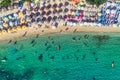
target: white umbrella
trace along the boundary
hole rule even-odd
[[[107,8],[106,13],[109,14],[110,12],[109,8],[108,10]]]
[[[13,24],[10,20],[9,25],[12,26],[13,26]]]
[[[107,6],[110,6],[112,4],[109,2],[107,2]]]
[[[111,13],[114,13],[112,14],[116,13],[116,10],[111,10]]]

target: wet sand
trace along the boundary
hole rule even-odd
[[[109,33],[110,32],[115,33],[120,32],[120,27],[112,28],[114,27],[86,27],[88,28],[78,26],[70,27],[62,26],[64,27],[55,28],[57,29],[47,28],[37,28],[37,29],[33,27],[29,27],[25,30],[18,31],[15,33],[11,33],[1,34],[0,37],[0,41],[5,41],[17,39],[23,37],[34,35],[39,35],[37,34],[41,35],[46,34],[61,33],[59,34],[63,33],[67,33],[82,32],[97,32],[101,33],[105,32]],[[25,34],[26,32],[27,30],[27,34]],[[66,29],[67,27],[67,31]],[[26,36],[23,36],[24,35]]]

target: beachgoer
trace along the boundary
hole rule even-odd
[[[61,48],[61,46],[59,44],[57,47],[57,50],[60,50]]]
[[[114,61],[112,61],[112,68],[114,68]]]
[[[40,61],[43,61],[43,54],[40,54],[38,58]]]

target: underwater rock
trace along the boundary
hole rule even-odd
[[[110,36],[106,35],[97,35],[93,36],[94,39],[99,41],[99,42],[110,39]]]
[[[46,51],[48,51],[51,47],[51,45],[49,45],[48,47],[47,45]]]
[[[54,44],[54,41],[50,42],[53,44]]]
[[[52,56],[50,58],[51,60],[55,60],[53,59],[56,57]]]
[[[44,45],[47,46],[49,42],[47,40]]]
[[[82,60],[85,60],[86,56],[86,55],[85,53],[82,57]]]
[[[43,61],[43,54],[40,54],[38,58],[40,61]]]

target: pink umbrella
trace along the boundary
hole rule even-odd
[[[68,20],[66,21],[70,20],[70,17],[67,16],[66,20]]]
[[[76,16],[74,19],[74,20],[79,21],[78,17]]]
[[[110,14],[110,17],[114,17],[114,14]]]
[[[81,21],[84,19],[81,17],[79,17],[78,20]]]

